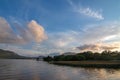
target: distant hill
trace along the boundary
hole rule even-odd
[[[51,57],[60,55],[60,53],[51,53],[47,56],[51,56]]]
[[[5,50],[0,49],[0,59],[27,59],[28,57],[21,56],[11,51]]]
[[[76,53],[74,52],[66,52],[61,55],[76,55]]]

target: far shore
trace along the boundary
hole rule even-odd
[[[73,66],[80,67],[87,67],[100,68],[120,68],[120,61],[51,61],[48,63],[59,65]]]

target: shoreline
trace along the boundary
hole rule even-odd
[[[80,67],[84,67],[97,68],[120,68],[120,61],[53,61],[49,62],[50,64],[61,65],[69,66]]]

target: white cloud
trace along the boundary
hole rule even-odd
[[[68,0],[69,4],[73,7],[74,11],[78,12],[79,13],[87,16],[93,18],[100,20],[103,20],[104,18],[101,12],[101,10],[93,10],[92,8],[88,7],[83,7],[75,5],[71,0]]]
[[[0,47],[1,49],[5,49],[8,50],[13,51],[21,55],[28,56],[37,56],[43,53],[44,52],[38,51],[36,51],[32,49],[26,49],[22,48],[25,46],[20,44],[24,44],[28,45],[26,43],[36,42],[38,43],[46,39],[47,39],[47,35],[46,35],[43,27],[34,20],[33,20],[27,24],[24,25],[28,25],[26,26],[20,26],[23,25],[25,24],[19,24],[21,23],[15,22],[13,20],[14,31],[13,29],[9,23],[2,17],[0,17]]]
[[[35,21],[33,19],[32,21],[28,23],[28,27],[31,34],[37,43],[38,42],[42,41],[46,39],[47,39],[47,37],[45,33],[44,28]]]
[[[119,25],[120,26],[119,22],[114,23],[110,22],[111,23],[102,24],[90,25],[90,26],[88,25],[83,28],[83,29],[75,31],[72,30],[63,32],[53,33],[49,34],[50,40],[49,38],[49,42],[50,42],[59,47],[67,47],[65,46],[71,47],[83,44],[89,44],[97,42],[105,42],[107,40],[112,40],[116,39],[117,36],[117,39],[120,34],[120,29]],[[119,39],[120,41],[120,38]]]
[[[35,21],[33,19],[31,22],[30,21],[26,27],[24,27],[24,28],[19,25],[20,24],[14,23],[15,28],[17,32],[16,34],[15,30],[13,30],[9,23],[4,19],[5,18],[0,17],[0,43],[4,43],[17,44],[22,44],[30,42],[40,42],[46,39],[47,39],[47,37],[45,33],[44,28]]]
[[[119,22],[115,23],[109,22],[111,23],[101,24],[89,26],[86,26],[86,27],[83,32],[84,32],[82,39],[85,39],[83,41],[87,43],[91,42],[94,43],[96,41],[105,41],[108,37],[110,39],[114,39],[115,38],[115,34],[116,36],[120,34],[120,27],[118,26],[120,26]]]
[[[12,50],[21,54],[22,53],[28,55],[49,54],[47,53],[51,53],[58,52],[62,53],[70,51],[81,51],[75,49],[77,46],[84,45],[82,46],[86,45],[91,49],[95,50],[104,49],[114,49],[119,50],[117,49],[119,45],[116,45],[120,43],[120,23],[118,22],[107,22],[109,23],[98,24],[94,24],[85,26],[81,29],[76,31],[71,30],[62,32],[54,32],[48,33],[49,39],[48,39],[41,43],[33,44],[32,43],[31,48],[27,49],[22,48],[18,48],[12,47],[13,48],[3,47],[6,49]],[[33,20],[34,21],[29,22],[25,28],[23,28],[19,25],[18,24],[14,25],[18,33],[16,34],[14,34],[14,32],[9,24],[5,19],[1,18],[0,21],[0,43],[16,43],[29,42],[33,41],[37,42],[41,42],[42,40],[46,39],[46,36],[43,27],[37,23],[37,22]],[[98,45],[97,43],[101,43],[101,46],[100,44]],[[83,50],[87,50],[87,47],[86,49]],[[1,44],[0,47],[2,46]],[[11,42],[10,40],[11,38]],[[90,48],[91,47],[93,48]]]
[[[105,50],[109,50],[113,51],[116,50],[120,51],[119,48],[120,50],[120,42],[116,43],[117,42],[113,43],[108,43],[110,44],[103,43],[99,43],[89,44],[85,44],[78,47],[76,48],[78,49],[82,52],[87,51],[100,52]]]
[[[78,52],[79,51],[74,48],[81,45],[86,45],[90,47],[90,49],[89,50],[93,48],[94,51],[98,49],[99,50],[109,49],[114,50],[118,50],[118,45],[114,45],[117,43],[117,44],[120,43],[120,37],[118,37],[120,34],[120,29],[119,25],[120,26],[119,22],[114,23],[110,22],[109,23],[89,25],[85,26],[82,30],[74,31],[73,30],[61,32],[53,33],[55,32],[49,33],[48,32],[49,39],[47,40],[43,43],[37,46],[34,46],[34,49],[37,50],[44,51],[42,52],[46,51],[46,53],[51,53],[58,52],[62,53],[63,52],[74,51]],[[100,43],[99,45],[98,47],[98,43]],[[117,37],[117,42],[116,40]],[[101,43],[101,47],[100,45]],[[86,50],[88,50],[87,48]],[[108,41],[109,40],[111,41]]]
[[[89,8],[79,8],[77,11],[82,14],[86,15],[90,17],[95,18],[99,20],[103,20],[104,18],[100,12],[99,11],[95,11],[88,7]]]
[[[15,35],[14,31],[12,29],[9,24],[4,18],[0,17],[0,43],[17,43],[17,41],[21,43],[22,42],[22,38],[18,37],[18,35]]]

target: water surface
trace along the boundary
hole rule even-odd
[[[88,68],[72,67],[65,66],[61,66],[49,64],[45,62],[41,61],[29,60],[23,60],[7,59],[1,59],[0,62],[0,80],[120,80],[120,69],[104,69]]]

